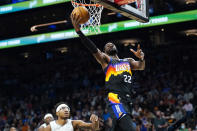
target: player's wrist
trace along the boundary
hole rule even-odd
[[[75,28],[76,33],[77,32],[80,32],[80,28]]]
[[[81,30],[79,29],[75,29],[76,33],[79,34],[81,33]]]

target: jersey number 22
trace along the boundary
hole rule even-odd
[[[131,76],[125,75],[124,76],[124,82],[129,83],[131,83]]]

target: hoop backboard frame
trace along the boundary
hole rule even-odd
[[[97,3],[100,4],[106,8],[115,12],[122,14],[122,15],[131,19],[133,19],[143,23],[149,22],[149,0],[139,0],[142,1],[141,8],[139,9],[137,9],[128,4],[126,5],[122,5],[120,6],[107,0],[97,0]],[[94,1],[96,0],[92,0],[90,1]]]

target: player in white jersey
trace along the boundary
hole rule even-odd
[[[99,130],[99,124],[98,117],[96,115],[92,114],[90,118],[90,121],[93,123],[87,123],[81,120],[71,120],[69,119],[70,115],[70,108],[64,103],[60,103],[55,107],[57,107],[56,110],[56,114],[58,118],[57,120],[50,122],[50,124],[43,130],[46,131],[76,131],[78,129],[90,129],[94,131]]]
[[[49,125],[50,122],[54,120],[53,115],[49,113],[47,113],[44,117],[44,121],[45,123],[41,125],[38,129],[38,131],[44,131],[44,128],[48,127],[46,126]]]

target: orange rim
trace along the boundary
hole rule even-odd
[[[87,4],[79,3],[72,1],[70,1],[74,4],[80,6],[92,6],[101,7],[103,5],[97,4]]]

